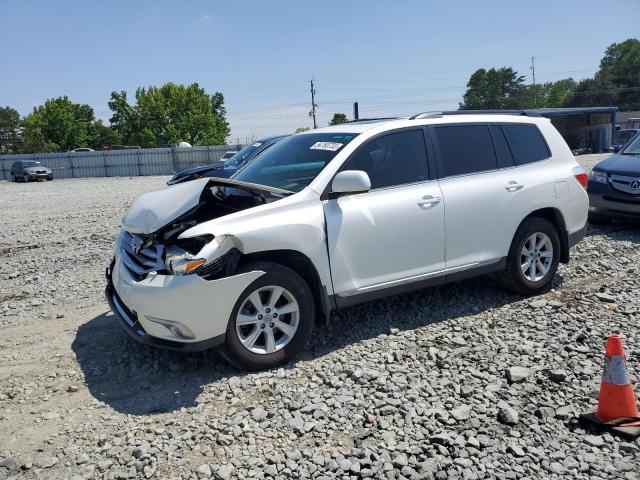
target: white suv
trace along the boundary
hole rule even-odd
[[[443,114],[422,114],[411,118],[361,121],[300,133],[279,142],[229,179],[206,178],[141,195],[124,218],[115,249],[115,258],[107,273],[107,297],[114,313],[121,318],[128,332],[138,341],[185,351],[217,347],[235,364],[247,369],[267,368],[288,360],[308,342],[316,317],[327,319],[333,310],[387,295],[482,274],[499,273],[506,287],[528,296],[550,285],[559,263],[569,261],[569,249],[584,236],[588,207],[585,173],[548,119],[524,112],[509,114],[451,112]]]

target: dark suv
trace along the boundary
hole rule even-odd
[[[640,135],[636,135],[620,152],[606,159],[595,165],[590,175],[588,187],[589,201],[589,221],[594,224],[605,223],[614,218],[621,219],[640,219]]]
[[[11,169],[11,179],[16,182],[20,180],[26,182],[33,180],[45,180],[49,181],[53,179],[52,170],[44,166],[39,162],[31,160],[27,160],[23,161],[17,161],[12,164]]]
[[[246,146],[229,158],[211,165],[204,165],[180,171],[175,174],[166,184],[171,185],[204,177],[210,177],[229,178],[234,174],[242,167],[254,159],[256,156],[289,135],[284,135],[264,138]]]

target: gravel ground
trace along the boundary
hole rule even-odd
[[[596,402],[606,335],[617,330],[624,336],[630,366],[640,370],[640,284],[640,227],[621,224],[589,229],[587,238],[572,251],[572,263],[561,267],[550,292],[529,300],[500,290],[491,279],[482,278],[397,296],[341,311],[328,326],[318,326],[311,345],[296,363],[271,371],[249,374],[233,369],[212,353],[184,354],[156,350],[133,343],[113,320],[102,297],[104,267],[108,264],[119,220],[137,194],[163,187],[164,177],[65,180],[25,185],[0,182],[0,203],[3,207],[0,244],[0,478],[219,478],[388,478],[392,479],[517,478],[640,478],[640,444],[580,426],[576,414],[593,410]],[[590,167],[595,156],[584,156],[580,161]]]

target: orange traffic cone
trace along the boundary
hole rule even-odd
[[[634,392],[627,373],[621,335],[613,334],[608,337],[604,366],[601,383],[598,406],[595,414],[583,415],[583,418],[595,423],[608,426],[616,431],[634,436],[640,435],[640,413],[638,409]]]
[[[627,372],[622,339],[620,335],[615,334],[608,337],[603,374],[602,376],[599,400],[596,416],[604,423],[621,418],[629,418],[640,417],[640,413],[637,408],[636,399]]]

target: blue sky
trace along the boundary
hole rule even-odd
[[[92,105],[98,118],[109,120],[108,99],[112,90],[127,90],[131,96],[138,86],[197,82],[209,92],[222,91],[225,96],[232,139],[291,132],[297,127],[311,126],[309,80],[315,77],[319,124],[325,126],[335,111],[351,115],[352,101],[359,100],[361,116],[407,115],[421,111],[457,108],[470,73],[481,67],[511,66],[529,79],[530,56],[535,56],[537,81],[551,81],[570,76],[578,79],[593,75],[607,45],[639,34],[640,4],[638,0],[597,1],[593,0],[479,1],[383,1],[371,0],[306,2],[296,1],[149,1],[145,0],[75,1],[0,0],[0,106],[10,105],[25,114],[48,98],[67,94],[72,100]]]

